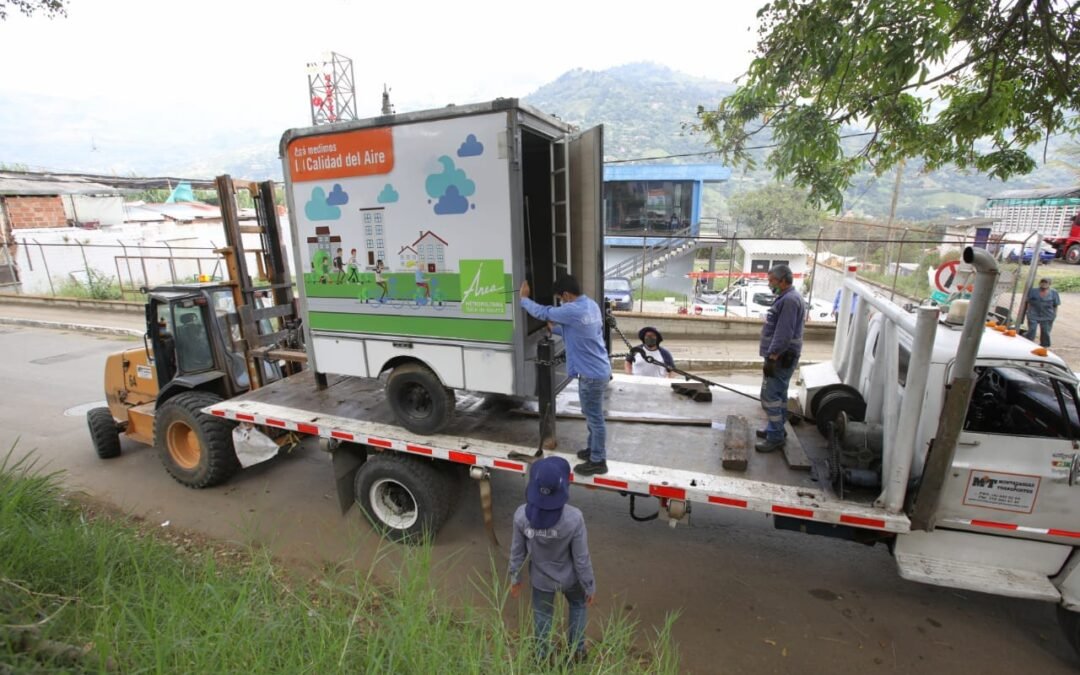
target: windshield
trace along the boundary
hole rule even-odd
[[[1037,369],[1018,366],[977,367],[977,378],[964,427],[966,431],[1070,439],[1080,439],[1080,401],[1074,384],[1051,376]]]
[[[629,292],[631,289],[631,285],[627,279],[609,279],[611,278],[605,280],[605,292]]]

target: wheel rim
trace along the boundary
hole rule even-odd
[[[404,409],[411,418],[418,419],[425,419],[432,414],[433,406],[433,401],[432,397],[426,388],[420,384],[416,383],[409,383],[403,390],[401,396]]]
[[[374,517],[389,528],[400,530],[410,529],[418,521],[419,513],[414,496],[406,486],[392,479],[382,478],[373,483],[369,492],[369,498]]]
[[[1074,247],[1068,250],[1067,254],[1067,258],[1068,262],[1072,263],[1076,263],[1080,258],[1080,248]]]
[[[201,457],[201,446],[197,435],[192,427],[181,421],[176,421],[169,425],[166,436],[167,448],[171,458],[179,466],[185,469],[192,469],[199,465]]]

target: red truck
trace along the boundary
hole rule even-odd
[[[1067,236],[1045,238],[1044,242],[1052,246],[1057,252],[1057,257],[1070,264],[1076,264],[1080,263],[1080,211],[1072,217],[1071,226],[1068,232]]]

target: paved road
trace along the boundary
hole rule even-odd
[[[1073,673],[1080,663],[1065,642],[1049,605],[919,585],[899,579],[887,550],[775,530],[764,515],[702,508],[693,514],[693,526],[673,530],[658,522],[635,523],[626,516],[627,501],[611,493],[575,490],[571,498],[587,512],[593,555],[600,586],[591,632],[613,607],[625,608],[646,627],[660,624],[667,612],[679,611],[675,633],[686,668],[692,672],[765,673],[968,672],[975,666],[980,673]],[[0,380],[5,405],[0,406],[0,445],[7,448],[18,438],[18,450],[34,450],[47,468],[64,470],[67,484],[165,526],[189,528],[223,539],[266,544],[281,558],[313,567],[338,564],[368,566],[381,544],[354,510],[343,518],[337,509],[328,457],[311,447],[244,472],[223,487],[202,491],[187,490],[167,477],[153,450],[125,443],[123,456],[105,463],[94,456],[81,415],[65,416],[64,410],[103,399],[101,376],[106,353],[138,343],[41,329],[0,326],[0,353],[10,355]],[[435,552],[444,584],[467,601],[473,590],[459,580],[491,569],[478,502],[471,488],[440,536]],[[507,539],[508,518],[524,493],[523,478],[499,475],[494,481],[496,521]],[[398,548],[388,544],[382,570],[393,564]]]

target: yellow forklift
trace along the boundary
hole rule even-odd
[[[196,489],[224,483],[240,466],[232,437],[236,423],[200,412],[206,407],[298,372],[307,360],[302,345],[302,332],[274,199],[273,182],[235,181],[227,175],[215,179],[227,245],[216,251],[223,258],[227,281],[171,284],[143,290],[146,295],[144,346],[108,356],[104,376],[107,407],[94,408],[87,413],[89,432],[99,458],[108,459],[121,454],[120,435],[156,447],[167,470],[179,483]],[[256,209],[255,224],[241,224],[236,201],[237,189],[250,192]],[[279,447],[294,441],[288,433],[277,433],[271,438]],[[244,235],[258,236],[259,246],[245,249]],[[257,268],[254,282],[249,271],[249,253]]]

